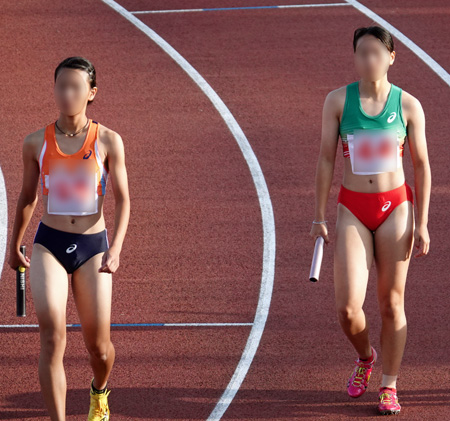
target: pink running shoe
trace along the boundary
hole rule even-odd
[[[379,397],[378,412],[383,415],[395,415],[400,413],[401,407],[398,401],[397,393],[396,389],[392,388],[382,387],[384,388],[380,388]]]
[[[359,359],[355,361],[356,366],[353,372],[348,381],[348,392],[349,396],[355,398],[359,397],[366,391],[373,367],[375,363],[377,358],[377,354],[374,348],[372,346],[372,359],[370,362],[366,361],[362,361]]]

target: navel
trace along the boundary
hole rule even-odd
[[[71,222],[71,224],[75,224],[76,220],[75,222],[75,219],[72,219]]]

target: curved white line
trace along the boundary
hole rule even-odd
[[[426,64],[450,87],[450,74],[426,52],[391,24],[367,7],[355,0],[346,0],[349,4],[386,29],[415,54]]]
[[[178,64],[193,80],[210,100],[229,128],[240,148],[249,168],[257,193],[262,215],[263,235],[263,252],[262,275],[259,298],[253,325],[241,358],[229,383],[207,420],[220,420],[238,391],[250,367],[260,342],[268,315],[271,301],[274,280],[275,260],[275,225],[272,205],[265,179],[258,161],[245,135],[236,120],[222,100],[195,68],[160,36],[132,14],[113,0],[102,0],[150,38]]]
[[[7,235],[7,217],[8,213],[7,200],[6,189],[3,174],[0,167],[0,276],[2,273],[6,253]]]

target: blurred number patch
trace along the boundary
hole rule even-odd
[[[378,174],[388,172],[395,172],[399,167],[401,163],[400,156],[399,140],[396,132],[387,130],[378,131],[368,130],[355,131],[353,135],[348,135],[347,137],[353,174],[366,175]]]
[[[96,181],[95,162],[92,160],[54,160],[50,162],[49,181],[48,210],[48,214],[83,215],[92,214],[97,212],[96,193]]]

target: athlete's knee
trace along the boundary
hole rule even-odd
[[[363,311],[361,306],[346,303],[348,304],[338,305],[337,308],[338,317],[341,323],[351,322],[361,315],[362,311]]]
[[[41,355],[47,358],[51,359],[57,357],[62,358],[66,345],[66,333],[65,329],[41,328],[40,333],[41,351]]]
[[[380,299],[380,311],[381,317],[385,320],[397,320],[405,317],[404,304],[403,297],[397,294],[393,294],[389,296]]]
[[[96,342],[92,344],[87,344],[87,349],[91,357],[97,360],[103,361],[107,361],[111,353],[114,349],[113,345],[111,341],[104,341],[102,342]]]

